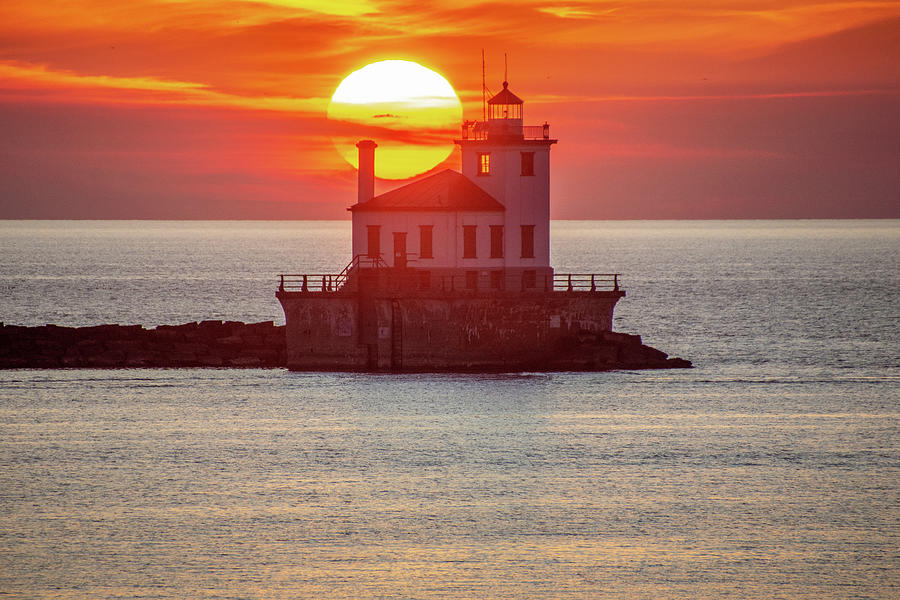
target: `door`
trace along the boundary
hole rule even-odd
[[[406,232],[394,232],[393,235],[394,244],[393,248],[394,252],[394,266],[404,268],[407,266],[407,252],[406,239],[407,235]]]

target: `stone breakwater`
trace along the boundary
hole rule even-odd
[[[286,364],[284,326],[277,326],[271,321],[257,323],[202,321],[173,326],[164,324],[148,330],[140,325],[103,325],[76,328],[51,325],[29,327],[0,324],[0,368],[51,368],[228,367],[235,368],[282,367]]]
[[[596,333],[583,332],[560,340],[554,352],[550,354],[543,370],[572,371],[640,370],[648,369],[693,368],[691,361],[681,358],[669,357],[667,353],[643,344],[641,336],[616,332],[608,331]]]
[[[285,328],[270,321],[250,324],[230,321],[202,321],[173,326],[164,324],[147,330],[141,325],[104,325],[76,328],[53,325],[30,327],[0,324],[0,368],[167,368],[190,367],[273,368],[286,366]],[[584,333],[558,342],[541,360],[518,364],[499,364],[492,368],[429,368],[428,371],[478,371],[517,370],[544,371],[597,371],[627,369],[691,368],[691,362],[678,358],[669,358],[666,353],[642,344],[640,336],[611,332],[595,334]],[[353,370],[336,364],[333,368],[312,370]]]

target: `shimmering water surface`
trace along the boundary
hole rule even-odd
[[[643,334],[647,343],[696,362],[693,370],[580,374],[511,374],[498,376],[309,374],[272,370],[0,370],[0,598],[900,598],[900,345],[899,341],[900,225],[897,221],[554,223],[553,261],[559,272],[621,272],[629,295],[617,307],[616,329]],[[0,320],[17,324],[177,323],[206,318],[283,321],[274,293],[277,272],[338,271],[348,257],[348,223],[158,223],[0,222]]]

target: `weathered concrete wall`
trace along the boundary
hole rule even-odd
[[[355,296],[338,297],[334,295],[314,294],[289,294],[281,299],[286,319],[286,337],[291,341],[287,346],[287,364],[296,369],[319,369],[350,370],[361,369],[366,366],[368,354],[366,346],[360,340],[361,330],[359,316],[359,303]]]
[[[0,368],[61,368],[208,367],[283,367],[285,363],[285,326],[275,326],[272,321],[249,324],[240,322],[205,321],[174,326],[161,325],[153,329],[144,329],[141,325],[125,326],[112,324],[77,328],[48,325],[37,327],[12,326],[0,324]]]
[[[581,333],[598,333],[611,330],[612,310],[619,297],[610,295],[554,293],[531,297],[518,295],[477,298],[426,299],[410,298],[399,300],[402,311],[402,368],[417,370],[438,367],[470,369],[485,368],[490,369],[540,363],[565,339]]]
[[[621,294],[616,292],[584,293],[555,292],[540,294],[441,295],[429,293],[404,294],[393,297],[380,294],[345,295],[306,293],[284,294],[280,297],[287,319],[287,363],[289,368],[299,370],[489,371],[508,370],[602,370],[618,368],[657,368],[689,365],[686,361],[674,362],[663,353],[641,344],[639,337],[611,332],[613,309]]]

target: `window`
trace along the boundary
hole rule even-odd
[[[424,225],[419,227],[420,231],[420,241],[419,258],[433,258],[433,226],[429,225]]]
[[[477,258],[476,247],[476,226],[463,226],[463,258]]]
[[[534,176],[534,152],[521,152],[521,176]]]
[[[536,270],[526,270],[522,272],[522,289],[532,289],[536,287]]]
[[[503,225],[490,225],[491,238],[490,257],[493,258],[503,258]]]
[[[466,289],[477,289],[478,279],[478,271],[466,271]]]
[[[490,153],[478,153],[478,175],[483,176],[490,175]]]
[[[491,272],[491,288],[494,289],[500,290],[504,289],[504,271],[496,270]]]
[[[431,283],[431,272],[426,270],[419,270],[418,273],[418,286],[420,290],[425,290],[430,289]]]
[[[370,258],[377,258],[381,255],[380,246],[380,226],[375,226],[371,225],[367,226],[368,244],[367,256]]]
[[[534,258],[534,225],[521,225],[521,258]]]
[[[522,119],[522,104],[491,104],[489,107],[489,119]]]

